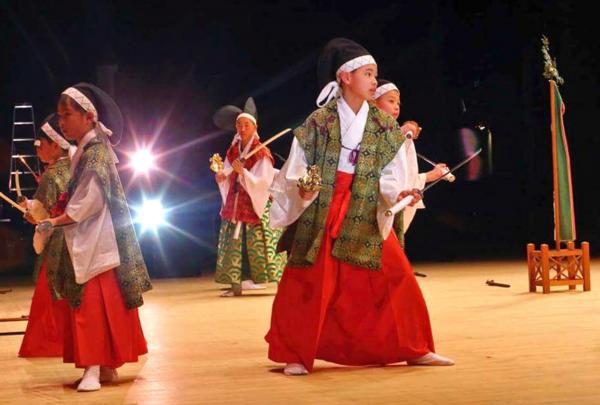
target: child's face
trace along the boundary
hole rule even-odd
[[[400,113],[400,94],[397,90],[392,90],[385,93],[375,100],[377,107],[384,111],[390,115],[395,119],[397,119]]]
[[[371,100],[374,96],[377,86],[377,65],[373,64],[368,64],[349,73],[340,76],[345,88],[349,90],[356,95],[365,100]]]
[[[58,106],[57,113],[59,120],[59,125],[62,132],[66,139],[78,141],[88,132],[93,128],[93,117],[91,112],[83,113],[73,108],[72,103],[74,102],[70,100],[66,103],[60,103]]]
[[[36,151],[39,158],[43,163],[53,163],[62,155],[62,151],[59,145],[55,142],[49,141],[45,138],[40,138],[40,145],[36,147]]]
[[[243,143],[246,143],[253,135],[256,131],[256,125],[249,119],[245,117],[240,117],[236,122],[236,129],[238,133],[241,137]]]

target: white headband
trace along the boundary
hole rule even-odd
[[[374,99],[377,99],[387,92],[392,91],[394,90],[399,92],[399,90],[394,83],[387,83],[386,84],[379,86],[376,90],[374,95]]]
[[[342,72],[351,72],[364,66],[370,64],[376,64],[375,59],[370,55],[363,55],[350,60],[344,63],[336,72],[336,81],[331,81],[324,86],[319,95],[316,102],[318,107],[323,107],[333,99],[339,97],[341,88],[337,81],[338,75]]]
[[[106,127],[103,123],[98,120],[98,114],[96,109],[92,102],[80,91],[74,87],[70,87],[61,93],[73,98],[72,99],[76,102],[87,112],[93,112],[93,120],[96,124],[96,131],[104,134],[109,137],[113,134],[112,130]],[[110,151],[112,156],[115,163],[119,163],[119,159],[114,151],[110,140],[106,139],[106,144]],[[72,165],[71,170],[73,171],[76,165]]]
[[[70,144],[56,131],[54,129],[47,121],[41,128],[44,133],[53,141],[58,144],[61,148],[67,150],[70,148]],[[38,145],[36,144],[36,146],[40,146]]]
[[[101,122],[98,119],[98,113],[93,103],[80,91],[74,87],[70,87],[61,93],[68,96],[76,102],[87,112],[92,112],[93,116],[93,121],[98,124],[102,132],[104,132],[108,136],[112,136],[112,131],[108,128]]]
[[[243,112],[238,115],[236,119],[236,123],[240,118],[246,118],[250,120],[255,124],[253,125],[257,125],[257,121],[255,117],[248,113]]]
[[[370,55],[363,55],[350,60],[344,63],[336,72],[336,77],[341,72],[351,72],[359,68],[369,64],[376,64],[375,59]]]
[[[87,112],[92,112],[94,116],[94,122],[96,122],[98,118],[97,110],[91,101],[80,91],[74,87],[70,87],[61,93],[71,97],[75,101]]]

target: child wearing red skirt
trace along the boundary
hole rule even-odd
[[[39,255],[35,260],[34,275],[36,279],[36,283],[29,314],[27,326],[19,352],[19,357],[57,357],[63,355],[63,319],[65,302],[53,296],[48,279],[48,274],[55,274],[61,264],[60,259],[61,252],[65,249],[62,229],[58,229],[47,238],[41,238],[36,234],[34,240],[34,249]],[[73,147],[64,138],[60,132],[57,117],[53,114],[45,119],[41,126],[35,141],[36,149],[39,159],[48,166],[40,178],[38,187],[32,199],[25,199],[19,203],[28,210],[25,219],[35,224],[38,218],[43,218],[54,213],[60,195],[66,190],[70,177],[70,167],[69,150]]]
[[[319,70],[324,86],[317,102],[318,108],[296,131],[289,157],[272,185],[273,204],[270,218],[272,227],[290,226],[287,231],[292,237],[282,236],[283,241],[291,240],[289,260],[273,304],[271,327],[266,337],[269,347],[269,359],[286,364],[285,375],[302,375],[312,371],[315,358],[345,365],[380,365],[405,361],[412,365],[453,365],[452,361],[435,353],[427,307],[399,239],[391,228],[394,219],[382,214],[393,204],[411,193],[417,202],[421,197],[416,191],[403,189],[402,169],[405,158],[400,151],[405,131],[418,129],[411,126],[400,128],[391,117],[369,103],[376,90],[377,66],[373,57],[360,44],[338,37],[327,44],[319,60]],[[321,190],[313,191],[298,187],[298,180],[306,174],[308,165],[318,167],[322,178]]]
[[[138,314],[138,307],[143,304],[142,293],[152,288],[132,223],[124,193],[115,164],[117,159],[108,140],[114,131],[122,131],[122,117],[113,99],[96,86],[82,83],[64,90],[58,104],[59,125],[66,138],[78,142],[71,164],[72,177],[64,200],[64,213],[37,226],[41,233],[47,228],[63,227],[68,251],[64,260],[72,262],[72,271],[61,272],[54,280],[54,287],[69,303],[65,321],[64,360],[86,370],[78,386],[78,391],[93,391],[101,388],[101,383],[117,381],[117,368],[128,362],[136,362],[139,356],[146,353],[147,349]]]

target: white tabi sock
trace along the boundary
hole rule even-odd
[[[451,366],[455,364],[453,360],[444,357],[433,352],[429,352],[429,353],[419,358],[407,361],[407,365],[431,366]]]
[[[243,280],[241,284],[242,290],[251,290],[264,289],[267,287],[266,286],[259,284],[254,283],[252,280]]]
[[[297,363],[288,363],[284,369],[284,374],[290,376],[307,375],[308,373],[307,369],[301,364]]]
[[[84,392],[95,391],[100,389],[101,387],[99,380],[100,372],[100,365],[93,365],[95,366],[90,366],[85,369],[83,376],[77,388],[77,391]]]

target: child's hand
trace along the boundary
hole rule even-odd
[[[239,159],[236,159],[232,164],[233,170],[240,175],[243,175],[244,165]]]
[[[412,134],[412,139],[417,139],[419,136],[422,128],[414,121],[405,121],[401,127],[402,132],[405,134],[409,131],[411,131],[413,135]]]
[[[427,172],[426,177],[426,181],[429,182],[434,181],[440,178],[441,177],[449,170],[446,164],[442,163],[438,163],[431,171]]]
[[[28,221],[30,223],[34,225],[37,225],[38,223],[31,215],[29,211],[27,211],[24,215],[24,219]]]
[[[227,178],[227,176],[221,172],[219,172],[215,174],[215,178],[216,182],[220,183],[226,180]]]
[[[319,191],[307,191],[303,190],[300,186],[299,191],[299,193],[301,198],[306,201],[311,201],[318,192]]]
[[[410,190],[405,190],[399,193],[399,194],[397,198],[397,202],[401,201],[403,199],[409,196],[413,196],[413,199],[409,206],[413,206],[421,200],[422,200],[422,193],[417,188]]]
[[[18,199],[18,204],[23,208],[27,209],[27,198],[23,196],[19,196]]]

